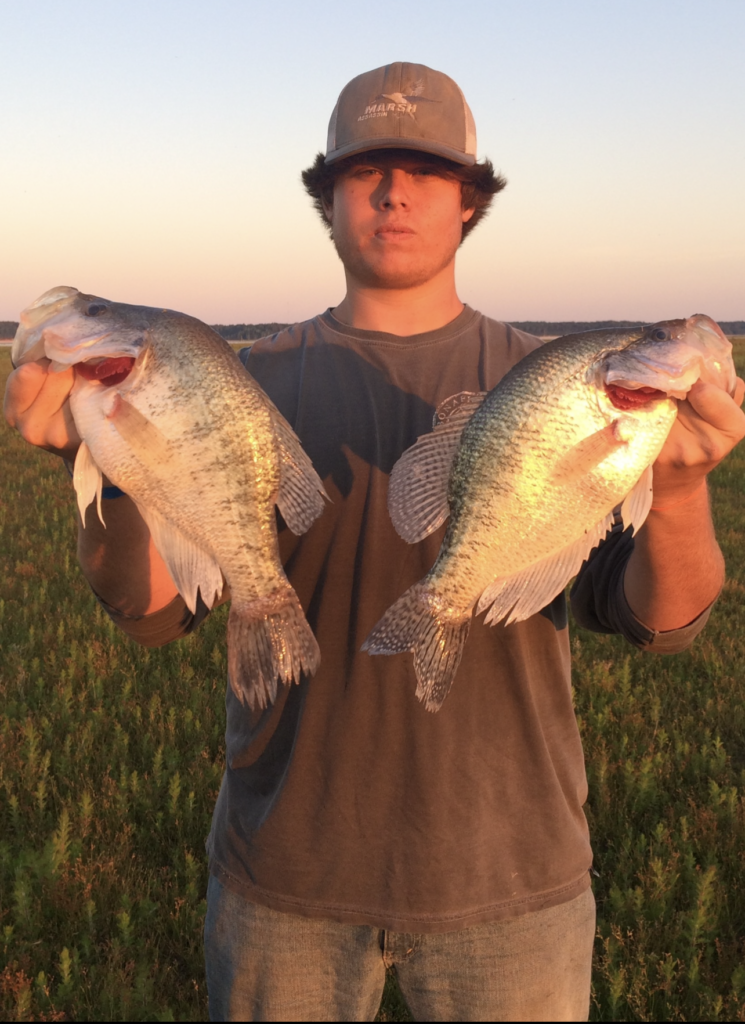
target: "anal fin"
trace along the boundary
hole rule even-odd
[[[163,559],[178,590],[192,613],[196,610],[198,589],[205,604],[210,608],[221,595],[223,587],[223,577],[219,566],[212,555],[204,551],[162,516],[154,510],[138,507],[150,531],[156,548]]]
[[[504,619],[505,625],[527,619],[550,603],[566,586],[576,574],[595,546],[602,540],[613,525],[614,517],[612,511],[578,539],[557,552],[510,576],[499,577],[483,591],[476,608],[476,614],[488,609],[485,624],[494,624]]]
[[[624,527],[633,526],[633,533],[637,533],[647,517],[653,500],[653,469],[651,464],[644,472],[637,483],[624,500],[621,506],[621,517],[623,521]]]

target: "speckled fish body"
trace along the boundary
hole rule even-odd
[[[651,505],[652,467],[677,416],[677,402],[700,376],[733,393],[735,380],[730,343],[711,319],[702,315],[634,330],[596,331],[563,338],[537,349],[518,363],[488,395],[456,395],[440,407],[434,430],[406,452],[392,472],[388,501],[395,527],[406,540],[415,543],[450,518],[438,558],[426,578],[403,595],[373,629],[363,648],[378,655],[413,650],[420,697],[430,711],[439,709],[455,676],[474,611],[487,611],[487,623],[520,621],[539,611],[563,589],[612,524],[618,505],[625,525],[641,526]]]
[[[226,579],[232,600],[228,631],[230,681],[240,699],[261,707],[275,698],[277,681],[288,682],[315,671],[319,662],[318,646],[280,563],[276,534],[275,503],[294,532],[303,533],[323,508],[323,487],[292,430],[223,339],[199,320],[173,311],[115,303],[65,287],[49,291],[23,313],[13,352],[14,364],[46,355],[57,369],[74,364],[77,376],[69,403],[82,443],[73,474],[83,522],[88,504],[97,497],[100,515],[101,474],[135,500],[182,596],[194,611],[198,591],[209,608],[220,595]]]

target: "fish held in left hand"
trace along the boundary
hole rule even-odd
[[[429,574],[394,603],[368,635],[362,649],[372,654],[414,653],[418,697],[429,711],[439,710],[455,677],[474,613],[486,612],[486,624],[519,622],[538,612],[560,593],[614,523],[614,509],[620,506],[623,523],[638,530],[648,514],[652,498],[652,467],[677,416],[677,403],[699,378],[734,394],[736,378],[730,343],[712,318],[700,314],[685,320],[666,321],[644,328],[593,331],[565,337],[542,346],[517,363],[489,394],[457,394],[439,406],[433,430],[404,453],[391,473],[388,504],[395,529],[408,543],[416,543],[450,519],[439,553]]]
[[[240,700],[260,709],[275,700],[278,681],[287,684],[314,673],[321,661],[318,644],[280,562],[276,531],[275,504],[292,532],[302,535],[323,510],[326,491],[294,432],[224,340],[200,320],[173,311],[113,302],[67,287],[52,288],[23,311],[12,352],[14,366],[44,357],[52,360],[52,370],[76,369],[69,405],[82,442],[75,462],[73,478],[83,524],[89,504],[95,500],[103,523],[101,499],[103,475],[135,501],[178,590],[193,613],[199,596],[209,608],[220,598],[226,580],[232,597],[228,626],[228,663],[231,686]]]

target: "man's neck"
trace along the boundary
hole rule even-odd
[[[384,332],[404,337],[438,329],[453,321],[463,310],[464,306],[457,295],[453,279],[442,281],[433,280],[421,285],[403,289],[379,288],[362,285],[347,274],[347,292],[344,299],[333,311],[334,316],[344,324],[363,330]]]

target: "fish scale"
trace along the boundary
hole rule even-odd
[[[277,686],[314,673],[321,659],[318,645],[280,562],[276,529],[275,505],[292,531],[303,534],[323,509],[324,488],[293,431],[224,340],[202,322],[175,311],[112,302],[62,286],[46,292],[23,313],[13,349],[14,365],[44,356],[52,360],[52,368],[79,367],[69,401],[73,419],[83,441],[75,462],[74,479],[83,524],[88,505],[96,498],[102,522],[101,495],[103,474],[135,501],[178,590],[193,612],[199,596],[209,608],[220,598],[226,580],[232,600],[228,625],[228,664],[231,685],[239,699],[260,708],[275,700]]]
[[[677,418],[677,402],[697,379],[704,379],[734,394],[735,376],[730,343],[712,319],[700,314],[685,320],[666,321],[645,328],[588,332],[559,339],[529,353],[487,395],[449,398],[443,405],[441,421],[402,456],[391,474],[389,508],[399,534],[415,543],[450,516],[446,533],[433,568],[386,612],[362,646],[372,654],[414,653],[418,695],[428,710],[438,710],[453,683],[474,612],[487,612],[487,623],[520,621],[539,611],[563,589],[613,523],[615,509],[620,506],[623,522],[639,529],[651,505],[652,466]]]

